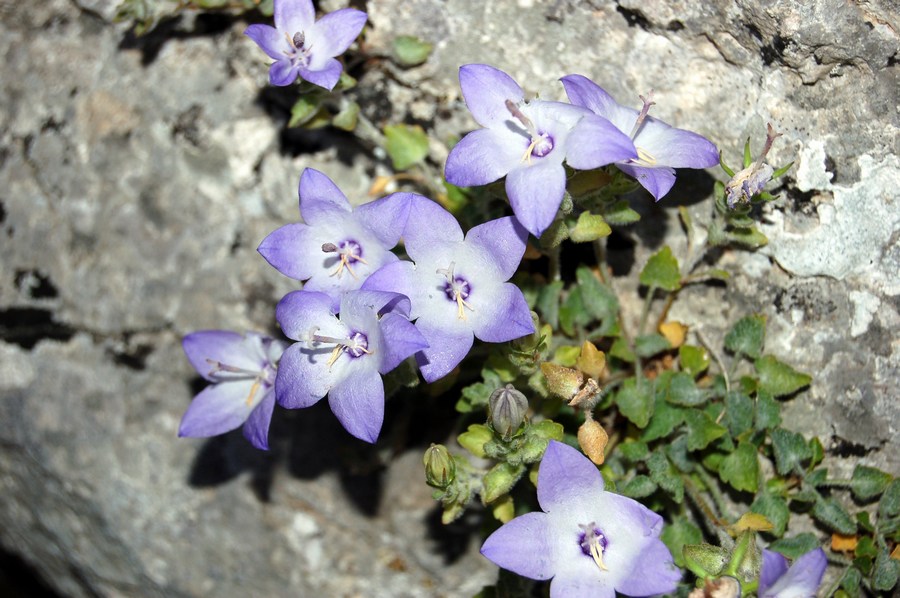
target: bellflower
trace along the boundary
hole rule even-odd
[[[604,491],[603,479],[598,469],[576,449],[560,442],[550,441],[539,468],[537,488],[538,501],[543,512],[527,513],[508,522],[488,537],[481,549],[482,554],[497,565],[528,578],[540,580],[551,579],[550,598],[613,598],[616,592],[629,596],[645,596],[673,592],[681,576],[667,547],[659,538],[662,526],[662,518],[631,498]]]
[[[473,336],[488,342],[506,342],[532,333],[534,328],[529,309],[522,293],[514,284],[507,282],[515,272],[524,253],[528,234],[514,218],[508,216],[473,227],[465,237],[455,218],[436,203],[423,197],[416,197],[410,204],[409,218],[404,233],[405,248],[413,262],[401,261],[388,264],[369,277],[362,288],[394,291],[406,295],[411,301],[410,317],[429,345],[415,356],[426,381],[431,382],[448,374],[466,356],[473,344]]]
[[[390,250],[398,242],[407,218],[409,201],[413,194],[397,193],[353,209],[346,197],[326,175],[308,167],[301,176],[299,187],[301,215],[305,222],[289,224],[274,231],[263,240],[258,249],[259,253],[282,274],[306,282],[304,290],[324,292],[332,298],[332,305],[337,310],[342,292],[358,289],[368,276],[382,266],[398,259]]]
[[[800,556],[789,568],[784,556],[777,553],[764,549],[757,594],[759,598],[811,598],[815,597],[827,566],[826,554],[819,548]]]
[[[563,198],[566,184],[564,161],[576,169],[591,169],[614,162],[637,158],[637,153],[630,139],[609,122],[582,108],[559,102],[535,100],[525,103],[523,90],[509,75],[491,66],[480,64],[469,64],[460,68],[459,76],[462,93],[475,121],[485,128],[468,133],[450,152],[445,169],[446,181],[461,186],[485,185],[506,176],[506,191],[516,217],[529,232],[538,237],[551,224]]]
[[[765,159],[775,140],[783,134],[776,132],[770,123],[767,123],[767,138],[763,149],[759,157],[747,167],[737,173],[726,183],[725,191],[728,208],[733,208],[739,203],[749,203],[754,196],[762,192],[765,186],[772,178],[775,170],[770,165],[765,163]]]
[[[195,397],[181,420],[179,437],[209,437],[232,430],[243,424],[243,434],[257,449],[268,450],[268,431],[275,403],[274,388],[277,363],[285,347],[284,343],[256,333],[241,334],[223,330],[208,330],[188,334],[183,340],[183,349],[191,364],[202,377],[213,383]]]
[[[294,82],[298,77],[329,90],[333,89],[340,77],[342,66],[335,58],[346,50],[360,33],[367,19],[366,13],[353,9],[343,9],[327,14],[321,20],[315,21],[315,10],[312,0],[274,0],[274,27],[262,24],[251,25],[243,32],[261,47],[263,51],[276,61],[270,68],[269,76],[271,84],[278,86],[287,86]]]
[[[354,436],[368,442],[375,442],[380,432],[384,414],[384,389],[381,375],[393,369],[406,358],[427,346],[426,341],[406,317],[409,313],[409,299],[395,293],[371,291],[356,291],[345,293],[340,301],[340,317],[336,317],[330,297],[322,293],[302,290],[289,293],[276,306],[276,317],[286,335],[296,341],[283,354],[275,382],[276,399],[285,408],[300,408],[312,406],[327,394],[332,411],[347,431]]]
[[[569,75],[561,79],[571,103],[590,109],[594,113],[607,119],[633,140],[638,156],[615,162],[618,168],[636,179],[639,184],[652,194],[657,201],[669,192],[675,181],[675,168],[707,168],[717,164],[719,160],[717,148],[709,140],[695,133],[673,127],[647,114],[653,102],[642,97],[644,105],[640,111],[619,105],[608,93],[586,77],[579,75]]]

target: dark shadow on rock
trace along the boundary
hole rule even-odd
[[[229,30],[237,20],[243,20],[245,16],[222,13],[200,13],[193,18],[190,28],[184,27],[188,20],[179,15],[163,19],[152,29],[142,35],[136,35],[134,27],[128,31],[119,44],[119,50],[139,50],[142,56],[141,61],[142,66],[147,66],[153,63],[166,43],[174,40],[217,35]]]
[[[444,565],[451,565],[467,554],[469,547],[473,541],[478,541],[483,523],[483,518],[473,510],[467,510],[461,518],[447,525],[443,524],[441,519],[443,510],[438,502],[428,514],[426,520],[426,527],[429,541],[432,545],[428,551],[442,555]]]
[[[276,459],[271,453],[255,449],[244,437],[240,428],[220,436],[209,438],[202,446],[195,457],[188,478],[189,485],[195,488],[203,488],[216,486],[226,483],[246,471],[251,472],[251,486],[259,499],[264,502],[268,501]]]
[[[16,554],[0,549],[0,595],[10,598],[57,598],[61,596],[51,588],[43,578],[37,568]]]

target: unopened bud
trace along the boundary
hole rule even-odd
[[[506,441],[512,438],[524,423],[528,408],[528,401],[524,394],[515,389],[514,385],[508,384],[504,387],[496,390],[489,396],[489,420],[494,430]]]
[[[425,454],[424,461],[426,481],[430,486],[440,489],[445,489],[453,482],[456,472],[456,466],[454,461],[448,450],[445,446],[441,445],[432,444]]]
[[[580,447],[593,463],[597,465],[602,465],[604,461],[604,451],[608,442],[608,435],[604,428],[596,421],[590,420],[584,422],[578,430],[577,437]]]

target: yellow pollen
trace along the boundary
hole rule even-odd
[[[637,147],[638,158],[638,162],[643,165],[647,166],[651,166],[656,165],[657,161],[654,156],[642,148]]]
[[[523,162],[527,162],[530,166],[531,162],[532,153],[537,144],[541,141],[541,137],[532,137],[531,143],[523,154],[523,155],[520,161]]]
[[[339,357],[344,347],[343,345],[337,345],[333,350],[329,359],[326,365],[330,368],[335,362]]]
[[[351,254],[342,253],[339,265],[337,267],[330,275],[340,277],[345,267],[354,279],[358,279],[357,275],[355,274],[350,266],[350,258],[367,265],[369,264],[362,258],[351,253]]]
[[[464,311],[464,307],[470,309],[468,310],[474,311],[474,308],[463,299],[459,290],[454,292],[458,308],[458,319],[463,320],[467,320],[466,315]]]
[[[252,406],[255,395],[259,389],[260,383],[259,377],[257,378],[252,385],[248,396],[246,402],[247,407]]]
[[[601,570],[607,571],[608,569],[603,562],[602,556],[603,552],[603,549],[598,538],[594,537],[591,541],[590,545],[590,549],[591,555],[594,561]]]

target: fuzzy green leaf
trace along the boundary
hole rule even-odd
[[[287,127],[294,127],[302,126],[311,120],[318,112],[321,106],[323,98],[320,93],[312,92],[300,96],[291,108],[291,115]]]
[[[649,449],[647,443],[640,441],[631,441],[620,444],[617,448],[618,452],[626,459],[633,462],[645,460],[649,455]]]
[[[778,473],[782,476],[803,471],[802,463],[811,458],[811,451],[803,435],[779,428],[775,428],[770,434]]]
[[[779,537],[783,536],[790,517],[790,513],[786,500],[780,497],[766,492],[764,492],[757,496],[751,506],[751,511],[765,516],[773,525],[771,532],[774,536]]]
[[[900,512],[900,478],[893,480],[888,486],[884,492],[879,503],[879,517],[888,518],[897,516]]]
[[[754,428],[759,431],[774,428],[781,424],[782,420],[780,414],[780,404],[774,399],[770,393],[762,392],[758,392],[755,407]]]
[[[689,451],[701,450],[707,447],[709,443],[721,437],[726,433],[726,428],[715,422],[706,412],[695,410],[690,410],[685,412],[685,420],[688,428],[687,447]]]
[[[634,378],[628,378],[616,394],[616,402],[621,413],[639,428],[645,428],[650,420],[654,406],[652,389],[646,381],[638,385]]]
[[[667,350],[671,348],[669,341],[660,334],[648,334],[636,337],[634,342],[635,348],[635,353],[641,357],[650,357]]]
[[[684,483],[681,477],[670,463],[664,452],[658,450],[651,455],[646,462],[650,473],[650,479],[669,494],[677,503],[681,503],[683,499],[684,489]]]
[[[656,398],[652,417],[641,439],[647,442],[668,436],[683,420],[685,410],[673,406],[665,401],[663,397],[657,396]]]
[[[700,544],[704,538],[701,530],[687,519],[683,517],[678,517],[670,524],[665,526],[659,537],[669,549],[673,557],[675,564],[679,567],[684,567],[683,547],[687,544]]]
[[[766,317],[762,315],[744,316],[737,321],[726,335],[724,343],[726,349],[737,355],[745,355],[753,359],[758,359],[761,355],[765,337]]]
[[[795,559],[819,547],[820,543],[817,537],[811,533],[803,533],[793,537],[780,539],[772,543],[769,547],[770,550],[777,552],[791,559]]]
[[[640,215],[635,210],[631,209],[627,200],[621,200],[607,206],[603,210],[603,216],[607,223],[614,225],[624,225],[631,224],[640,220]]]
[[[679,349],[679,357],[682,370],[686,371],[694,377],[698,376],[708,369],[710,358],[708,351],[704,348],[690,345],[682,345]]]
[[[809,375],[799,372],[770,355],[766,355],[756,360],[755,367],[759,376],[760,388],[776,397],[789,395],[809,385],[812,379]]]
[[[428,155],[428,137],[420,125],[397,124],[384,126],[384,130],[386,138],[386,150],[391,158],[395,170],[402,171],[423,160]]]
[[[677,372],[672,375],[667,386],[667,392],[666,397],[669,402],[679,405],[686,406],[698,406],[704,404],[708,399],[708,392],[698,387],[695,382],[692,375],[686,372]]]
[[[875,468],[862,465],[857,465],[854,470],[851,479],[851,489],[855,498],[862,500],[868,500],[882,494],[894,478],[890,475]]]
[[[811,512],[813,517],[827,527],[832,530],[845,535],[853,535],[856,531],[856,524],[847,512],[834,497],[830,497],[826,498],[822,497],[818,497]]]
[[[560,301],[561,293],[563,286],[563,281],[555,281],[541,287],[537,297],[536,306],[536,310],[541,316],[542,320],[550,325],[554,329],[558,328]]]
[[[727,241],[743,245],[751,249],[755,249],[767,245],[768,241],[767,237],[756,228],[753,227],[749,228],[736,228],[725,232],[725,238]]]
[[[737,490],[751,492],[756,492],[758,488],[759,468],[756,446],[746,442],[740,442],[734,452],[726,456],[722,461],[719,467],[719,477]]]
[[[725,420],[731,435],[736,438],[745,432],[751,429],[753,423],[754,407],[753,402],[750,397],[740,392],[732,391],[726,394],[725,401],[725,407],[726,411]]]
[[[887,550],[881,550],[876,558],[872,576],[873,588],[879,591],[886,592],[894,588],[897,583],[900,576],[900,562],[891,558]]]
[[[645,475],[638,475],[619,487],[620,493],[631,498],[637,499],[644,498],[655,492],[657,488],[657,484]]]
[[[678,290],[680,287],[681,276],[678,261],[673,255],[671,249],[667,246],[665,246],[651,257],[641,272],[639,279],[641,284],[650,287],[654,287],[672,292]]]
[[[601,282],[587,266],[581,266],[576,271],[576,277],[585,310],[590,316],[604,323],[598,334],[609,334],[615,327],[619,309],[618,299],[614,291],[607,285]]]
[[[403,35],[395,38],[393,42],[393,54],[396,61],[399,65],[406,67],[410,67],[419,65],[425,62],[428,58],[433,48],[433,45],[414,36]]]
[[[580,214],[574,226],[569,228],[569,238],[576,243],[590,242],[610,235],[612,231],[610,227],[601,215],[596,215],[586,211]]]

